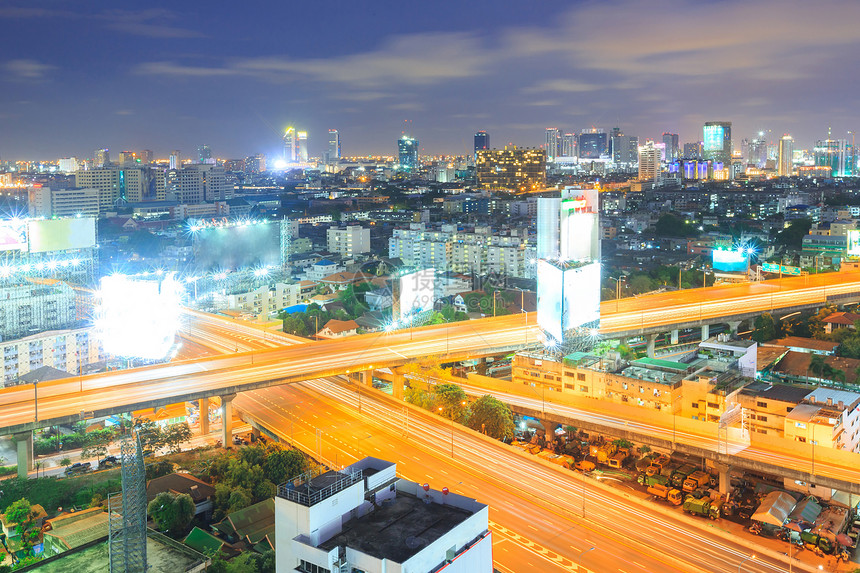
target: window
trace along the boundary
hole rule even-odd
[[[577,380],[580,381],[585,381],[586,377],[584,373],[577,373]]]
[[[718,403],[708,402],[707,404],[709,408],[716,409],[717,409],[720,407]]]
[[[762,408],[767,408],[767,403],[765,402],[757,402],[757,407]]]
[[[758,422],[759,421],[767,422],[767,416],[758,415],[757,418]]]
[[[300,561],[299,569],[305,573],[330,573],[329,569],[322,567],[313,563],[308,562],[304,560]]]
[[[800,422],[795,422],[795,427],[798,428],[802,429],[806,429],[806,423]]]
[[[565,389],[572,390],[574,389],[574,385],[572,384],[565,383],[564,385]]]
[[[580,391],[583,392],[588,392],[588,386],[580,385]]]
[[[623,382],[622,385],[623,389],[626,390],[628,389],[628,384],[625,382]]]
[[[697,409],[698,409],[699,405],[698,402],[693,402],[692,404],[692,408]]]

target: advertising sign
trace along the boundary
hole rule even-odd
[[[30,220],[27,225],[29,240],[29,249],[32,253],[88,248],[94,247],[96,243],[95,219],[90,217],[80,218]]]
[[[26,225],[26,221],[18,219],[0,220],[0,251],[17,250],[26,250],[27,246]]]
[[[541,259],[537,264],[537,283],[538,287],[537,298],[537,319],[539,327],[559,341],[563,340],[562,311],[562,300],[564,279],[563,270],[545,260]]]
[[[847,248],[847,254],[850,256],[860,256],[860,230],[849,230],[847,239],[848,243]]]
[[[565,332],[589,323],[599,320],[600,304],[600,263],[596,262],[573,268],[564,268],[540,259],[537,268],[538,278],[537,319],[540,327],[558,341],[562,341]]]
[[[744,272],[747,268],[747,254],[742,250],[714,249],[712,252],[712,269],[727,272]]]
[[[425,269],[404,275],[400,279],[400,320],[407,319],[413,315],[432,310],[435,300],[435,269]]]

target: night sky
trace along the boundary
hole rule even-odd
[[[420,139],[423,154],[471,152],[473,132],[490,131],[492,145],[541,145],[545,127],[555,126],[567,131],[618,126],[627,134],[659,140],[662,131],[678,132],[682,143],[700,139],[703,121],[732,121],[735,144],[763,129],[774,142],[786,131],[797,139],[796,147],[808,147],[832,125],[834,137],[851,138],[845,132],[860,128],[860,0],[632,0],[589,2],[478,0],[450,2],[231,1],[126,3],[89,2],[0,0],[0,159],[53,159],[66,156],[91,157],[95,148],[152,150],[161,158],[175,148],[195,157],[197,144],[206,143],[222,159],[277,151],[285,125],[308,130],[311,155],[322,153],[329,127],[340,130],[344,154],[395,153],[395,139],[406,129]]]

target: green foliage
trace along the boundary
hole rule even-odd
[[[38,539],[40,529],[35,519],[37,515],[32,509],[30,501],[26,498],[21,498],[10,505],[6,510],[5,514],[8,521],[15,525],[15,531],[21,538],[23,549],[28,550]]]
[[[71,459],[69,457],[65,457],[61,459],[60,465],[63,467],[67,467],[71,465],[72,463]]]
[[[222,555],[215,555],[211,556],[212,561],[211,565],[206,569],[208,573],[275,573],[275,557],[273,551],[268,551],[262,554],[250,551],[247,551],[230,560],[226,560]]]
[[[436,410],[436,401],[435,396],[422,389],[414,387],[410,387],[404,389],[404,398],[407,402],[428,410]]]
[[[655,234],[660,237],[694,237],[699,235],[699,231],[692,225],[687,223],[682,219],[670,213],[664,213],[658,220],[655,225]]]
[[[191,497],[187,494],[175,494],[171,492],[161,492],[147,506],[148,515],[155,521],[159,529],[174,537],[181,535],[186,531],[194,516],[195,506]]]
[[[764,313],[756,318],[754,324],[753,332],[751,336],[756,342],[761,343],[776,339],[778,335],[777,325],[773,317],[770,313]]]
[[[99,463],[102,457],[106,455],[110,444],[114,439],[115,435],[113,431],[109,429],[102,429],[100,430],[95,430],[89,433],[87,442],[84,445],[81,454],[81,459],[87,459],[95,457]]]
[[[441,407],[443,416],[453,420],[463,420],[466,410],[466,394],[460,386],[450,383],[436,385],[435,391],[437,408]]]
[[[263,470],[266,478],[273,484],[281,484],[299,475],[305,471],[308,463],[300,451],[293,449],[286,449],[277,444],[270,444],[267,448],[267,455],[263,463]]]
[[[180,445],[189,441],[192,437],[192,432],[187,422],[180,422],[182,423],[173,424],[167,427],[162,433],[162,444],[167,447],[170,453],[176,453],[180,451]]]
[[[133,423],[133,427],[137,432],[142,444],[143,449],[157,449],[163,445],[162,431],[155,421],[145,418],[136,418]]]
[[[513,414],[508,406],[494,397],[486,394],[471,405],[471,414],[468,422],[468,426],[478,431],[482,431],[494,438],[501,439],[512,439],[514,434],[514,425]]]
[[[789,226],[778,233],[775,239],[775,243],[780,246],[797,249],[802,249],[802,238],[809,233],[812,223],[811,219],[805,218],[792,221]]]
[[[646,445],[643,445],[638,448],[638,450],[642,455],[649,453],[651,450],[650,446]]]
[[[174,472],[174,464],[166,460],[156,460],[145,465],[145,477],[147,481],[153,479],[167,475]]]
[[[448,304],[442,306],[439,312],[443,318],[447,322],[456,322],[468,320],[468,315],[461,311],[456,311],[455,306]]]

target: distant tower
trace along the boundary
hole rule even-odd
[[[750,141],[748,145],[748,164],[761,168],[765,167],[768,157],[768,146],[766,137],[764,132],[758,132],[757,136]]]
[[[559,128],[551,127],[546,129],[545,134],[545,145],[547,160],[547,162],[554,162],[559,155],[561,140]]]
[[[485,131],[477,131],[474,136],[474,152],[476,153],[481,150],[490,150],[490,139],[489,134]]]
[[[307,163],[309,158],[308,149],[308,135],[306,131],[299,131],[296,138],[297,144],[296,156],[297,160],[301,163]]]
[[[298,154],[297,143],[297,133],[293,127],[288,127],[283,137],[284,147],[284,160],[288,163],[296,163]]]
[[[208,145],[205,144],[198,146],[197,150],[198,158],[198,162],[202,164],[205,163],[209,163],[212,157],[211,149]]]
[[[730,169],[732,155],[731,122],[706,122],[703,128],[703,158],[712,162],[712,169],[716,170],[723,169]]]
[[[662,135],[662,141],[665,146],[665,157],[666,161],[671,163],[675,161],[679,158],[679,138],[678,134],[664,132]]]
[[[179,150],[174,150],[169,157],[169,169],[181,169],[181,154]]]
[[[328,134],[328,140],[327,161],[335,161],[341,158],[341,146],[338,129],[329,129]]]
[[[94,152],[94,167],[103,167],[109,165],[110,161],[109,149],[105,148],[103,149],[99,149]]]
[[[576,157],[576,135],[573,133],[565,133],[562,137],[561,156],[566,157]]]
[[[639,146],[638,151],[638,160],[639,166],[638,177],[640,181],[644,181],[659,182],[661,175],[661,149],[655,145],[653,141],[649,141],[643,146]],[[667,158],[669,153],[667,149]]]
[[[418,157],[418,153],[419,141],[404,134],[398,141],[398,157],[400,166],[403,170],[411,173],[417,171],[419,166]]]
[[[791,176],[793,169],[793,139],[790,135],[786,134],[779,140],[778,161],[778,175],[786,177]]]

